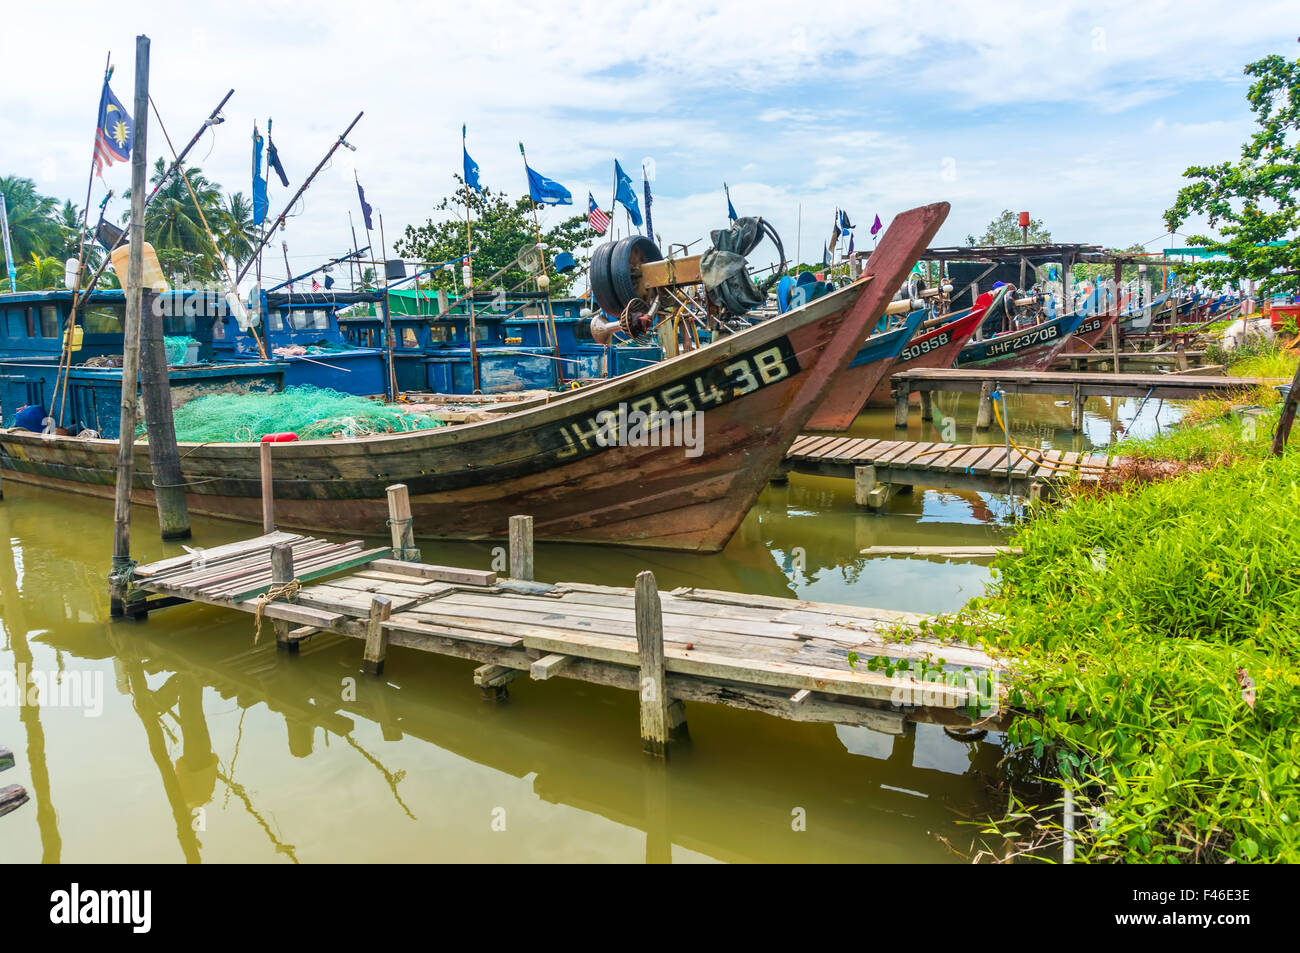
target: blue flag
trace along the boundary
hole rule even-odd
[[[463,124],[462,130],[463,150],[463,171],[465,184],[481,194],[482,190],[479,177],[479,166],[468,154],[465,142],[466,128]]]
[[[133,139],[133,120],[112,92],[106,77],[102,90],[93,158],[97,174],[102,178],[103,167],[118,161],[127,161],[130,156]]]
[[[365,226],[366,230],[369,231],[373,229],[372,211],[372,206],[367,202],[362,188],[354,171],[354,180],[356,183]]]
[[[253,225],[260,225],[264,222],[268,209],[267,183],[262,174],[263,139],[260,134],[255,123],[253,133],[252,180],[252,197]]]
[[[615,159],[615,174],[616,178],[615,191],[615,201],[625,207],[633,224],[639,228],[642,224],[642,219],[637,198],[631,179],[622,169],[617,159]]]
[[[724,190],[727,199],[728,215],[729,220],[733,222],[737,221],[738,216],[730,198],[729,188],[724,181]]]
[[[854,227],[846,213],[842,209],[838,211],[840,228],[843,233],[848,233],[852,231]]]
[[[550,205],[572,205],[572,198],[570,192],[563,186],[557,182],[542,175],[526,164],[530,197],[534,203]]]

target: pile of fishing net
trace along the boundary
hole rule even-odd
[[[213,393],[193,399],[176,409],[174,416],[177,439],[186,442],[255,442],[266,434],[292,432],[302,440],[407,432],[444,426],[443,422],[426,413],[328,389],[300,384],[275,393]]]
[[[164,336],[164,344],[166,361],[169,366],[185,364],[191,346],[199,344],[194,338],[186,336]]]

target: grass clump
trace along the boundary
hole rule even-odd
[[[1031,778],[1070,787],[1085,818],[1075,836],[1079,858],[1090,861],[1300,861],[1300,559],[1300,452],[1278,458],[1249,459],[1171,480],[1083,498],[1027,523],[1014,540],[1024,554],[998,560],[999,577],[988,593],[948,624],[1009,654],[1017,674],[1008,701],[1019,713],[1008,732],[1009,765]],[[1060,801],[1046,810],[1011,813],[992,830],[1041,845],[1060,833]],[[1035,830],[1026,839],[1025,818]]]

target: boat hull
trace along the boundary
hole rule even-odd
[[[840,431],[849,428],[860,412],[867,397],[888,372],[901,352],[906,348],[927,312],[923,309],[918,309],[908,315],[904,324],[897,328],[871,336],[842,372],[835,377],[826,396],[810,418],[806,429],[814,431]]]
[[[894,407],[891,376],[904,370],[951,367],[960,352],[978,328],[982,321],[987,301],[952,321],[924,335],[918,335],[903,350],[871,393],[865,405],[869,408]]]
[[[417,536],[469,539],[501,538],[512,514],[532,515],[536,539],[713,551],[723,548],[837,375],[846,365],[948,213],[945,202],[898,215],[864,270],[872,276],[777,318],[632,374],[563,395],[549,403],[484,422],[428,431],[360,438],[275,444],[273,462],[276,523],[286,529],[373,535],[387,520],[386,487],[401,482],[409,491]],[[113,493],[117,442],[0,431],[0,461],[7,479],[108,497]],[[193,512],[227,519],[261,522],[258,444],[181,444],[181,465]],[[681,410],[698,422],[700,440],[685,445],[659,446],[608,435],[610,425],[637,411]],[[152,480],[147,445],[135,445],[133,491],[138,502],[152,503]]]
[[[960,353],[955,366],[962,369],[989,368],[1012,369],[1041,369],[1047,367],[1069,342],[1074,330],[1083,319],[1078,313],[1064,316],[1030,327],[997,335],[988,339],[968,344]]]

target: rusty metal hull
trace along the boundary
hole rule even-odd
[[[537,539],[715,552],[725,545],[831,384],[844,368],[948,213],[946,202],[898,215],[866,267],[872,276],[789,313],[651,367],[490,421],[405,434],[276,444],[273,461],[276,518],[280,528],[372,534],[381,531],[387,516],[386,487],[399,482],[408,485],[417,536],[474,539],[502,537],[510,514],[532,514]],[[7,479],[108,497],[112,495],[117,442],[0,431],[0,461]],[[260,523],[258,444],[181,444],[181,461],[192,513]],[[647,445],[657,438],[617,431],[617,422],[639,410],[698,411],[699,447]],[[152,504],[148,449],[142,442],[136,446],[134,498]]]

